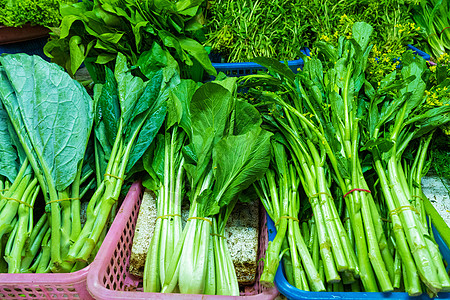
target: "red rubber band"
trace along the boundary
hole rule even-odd
[[[346,193],[343,197],[344,198],[355,191],[361,191],[369,193],[371,193],[371,191],[369,190],[356,188],[354,189],[353,189]]]
[[[446,27],[439,33],[442,34],[446,29],[450,28],[450,27]]]

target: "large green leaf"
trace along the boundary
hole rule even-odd
[[[152,46],[150,50],[144,52],[139,56],[137,64],[140,68],[142,73],[149,79],[150,79],[157,73],[163,68],[164,79],[167,83],[174,75],[174,73],[178,68],[178,64],[173,58],[167,50],[162,49],[160,45],[155,42]]]
[[[353,24],[352,34],[352,38],[355,39],[360,46],[363,52],[365,50],[369,42],[370,37],[373,31],[373,27],[367,23],[363,22],[357,22]]]
[[[202,217],[206,217],[214,215],[219,213],[220,209],[220,207],[216,200],[214,198],[213,191],[209,190],[211,189],[206,189],[198,196],[196,200],[198,204],[198,216]]]
[[[262,122],[261,116],[257,109],[252,105],[247,102],[243,101],[236,101],[236,109],[235,118],[234,131],[234,135],[239,135],[244,134],[253,129],[260,126]]]
[[[16,95],[3,68],[0,65],[0,99],[5,106],[5,110],[9,114],[10,123],[13,128],[8,128],[10,135],[22,161],[24,160],[23,147],[27,148],[27,152],[31,154],[33,159],[37,160],[35,152],[33,149],[20,112]]]
[[[220,207],[227,205],[235,197],[242,191],[247,188],[256,180],[261,178],[264,174],[269,166],[271,149],[270,144],[270,138],[272,134],[258,127],[242,135],[225,137],[215,145],[213,152],[213,165],[215,172],[215,177],[214,196]]]
[[[411,93],[406,103],[406,107],[405,118],[422,102],[426,86],[425,82],[423,81],[421,77],[425,70],[426,66],[424,62],[422,63],[423,60],[415,59],[409,53],[402,56],[405,60],[404,65],[402,69],[402,76],[406,79],[412,76],[415,76],[415,79],[405,86],[401,91],[402,94]]]
[[[184,15],[195,16],[197,12],[198,8],[205,0],[182,0],[176,2],[176,8],[177,12]]]
[[[157,100],[161,90],[161,86],[163,81],[162,71],[160,71],[155,73],[153,77],[146,83],[144,90],[136,105],[133,110],[133,115],[132,120],[137,116],[142,113],[147,111],[151,106],[155,105],[155,101]]]
[[[236,77],[228,77],[224,74],[222,73],[220,74],[224,76],[222,79],[222,76],[218,76],[213,82],[218,84],[229,90],[232,95],[234,95],[235,94],[237,89],[237,85],[236,83],[238,78]]]
[[[167,109],[165,105],[163,105],[158,107],[155,111],[152,110],[149,117],[147,118],[142,126],[136,141],[132,149],[127,165],[126,172],[128,172],[141,157],[150,145],[158,132],[164,121],[166,114]]]
[[[6,111],[4,110],[3,105],[0,104],[0,175],[4,176],[11,182],[13,182],[18,173],[19,166],[17,161],[18,157],[17,153],[13,146],[13,143],[9,129],[10,125],[9,117]]]
[[[100,112],[96,115],[100,115],[103,122],[107,140],[112,145],[117,136],[117,127],[119,123],[120,117],[120,107],[117,87],[117,83],[114,76],[113,72],[108,68],[106,68],[106,81],[102,88],[98,101]]]
[[[295,81],[295,75],[289,67],[275,59],[266,57],[257,57],[252,59],[252,61],[265,67],[271,71],[281,75],[292,83]]]
[[[63,190],[71,184],[76,175],[78,163],[83,159],[93,120],[93,102],[83,87],[60,68],[56,65],[48,63],[38,56],[29,56],[25,54],[15,54],[1,57],[0,61],[3,66],[16,94],[19,108],[21,114],[32,145],[39,158],[40,165],[45,174],[49,174],[57,190]]]
[[[176,52],[180,60],[184,61],[188,58],[186,54],[183,50],[180,44],[180,42],[178,38],[169,32],[165,30],[158,30],[158,35],[162,42],[164,46],[175,49]]]
[[[190,80],[182,80],[179,85],[172,89],[169,95],[168,104],[168,120],[167,118],[168,126],[166,127],[170,127],[176,123],[187,133],[190,138],[192,134],[191,119],[189,106],[193,95],[198,87],[194,81]]]
[[[152,144],[151,151],[146,152],[144,158],[144,167],[150,175],[154,178],[155,182],[159,185],[163,181],[164,177],[164,170],[165,148],[165,138],[163,134],[158,134],[156,138],[156,142]]]
[[[197,164],[197,175],[194,184],[198,181],[209,164],[213,146],[223,137],[225,129],[229,116],[230,103],[232,99],[231,93],[226,89],[219,85],[214,83],[207,83],[199,88],[193,95],[190,105],[192,132],[192,141],[198,159]]]
[[[183,38],[179,38],[179,41],[181,48],[194,58],[194,59],[198,61],[202,67],[206,70],[208,74],[215,76],[217,75],[217,70],[213,67],[207,52],[203,46],[198,42],[192,39],[185,37]]]
[[[142,79],[138,77],[132,75],[127,65],[127,60],[123,54],[119,53],[116,60],[115,70],[114,72],[118,87],[118,92],[121,111],[121,117],[125,126],[131,121],[134,111],[136,105],[144,90],[144,83]]]

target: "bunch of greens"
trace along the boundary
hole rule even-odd
[[[284,253],[286,274],[293,286],[302,290],[325,291],[324,282],[324,265],[319,266],[319,248],[311,246],[308,250],[305,240],[302,236],[299,225],[299,218],[300,207],[307,207],[307,203],[302,203],[299,188],[300,182],[305,183],[306,179],[298,169],[299,165],[294,156],[288,160],[288,150],[279,141],[273,140],[272,145],[273,158],[271,166],[264,177],[256,185],[256,190],[267,212],[272,220],[277,220],[275,225],[277,230],[277,234],[274,240],[270,242],[266,253],[265,268],[260,280],[264,285],[271,285],[278,267],[278,262],[281,248],[289,247],[289,251]],[[319,229],[322,241],[326,238],[323,223],[319,223]],[[311,203],[317,213],[322,214],[317,208],[317,203]],[[319,244],[319,240],[315,234],[317,247]],[[330,275],[329,268],[326,276]],[[317,230],[315,225],[313,231]],[[326,252],[323,248],[322,253]]]
[[[45,53],[55,62],[65,68],[71,76],[76,72],[84,61],[88,62],[87,66],[98,66],[93,69],[89,68],[92,77],[96,83],[103,83],[105,79],[104,68],[105,63],[114,70],[116,56],[120,53],[125,56],[131,65],[137,65],[139,58],[152,48],[154,43],[162,47],[164,54],[155,61],[156,67],[160,61],[167,60],[166,56],[173,56],[181,66],[191,66],[196,62],[210,74],[215,75],[215,70],[211,64],[206,51],[198,41],[202,35],[201,31],[205,1],[184,0],[175,2],[170,0],[154,1],[128,0],[94,0],[62,5],[60,10],[63,18],[60,28],[55,30],[51,39],[44,48]]]
[[[95,154],[97,181],[97,188],[89,202],[87,210],[86,222],[80,233],[68,250],[62,270],[69,271],[75,262],[87,263],[97,244],[104,236],[110,213],[114,212],[123,184],[127,177],[133,173],[133,168],[150,145],[164,121],[167,109],[165,103],[171,89],[179,83],[179,75],[170,65],[165,68],[155,69],[143,68],[139,75],[134,75],[124,55],[119,53],[116,60],[114,71],[106,67],[106,82],[95,86],[94,91],[95,113]]]
[[[158,135],[154,144],[143,156],[144,167],[150,175],[142,184],[156,193],[157,199],[157,219],[145,265],[144,276],[144,290],[149,291],[160,291],[161,284],[165,279],[165,273],[176,246],[180,238],[182,230],[181,219],[181,205],[185,191],[185,159],[182,153],[182,149],[186,144],[189,138],[190,130],[189,126],[190,118],[188,111],[189,102],[197,87],[196,83],[190,80],[182,80],[170,93],[167,103],[168,107],[168,113],[163,127],[164,131]]]
[[[304,39],[308,29],[308,24],[304,13],[306,1],[298,0],[294,1],[242,0],[236,1],[216,0],[211,2],[211,6],[208,12],[207,24],[208,30],[208,42],[212,47],[213,51],[220,52],[228,62],[244,62],[258,56],[273,57],[282,60],[289,60],[298,59],[302,45],[308,45],[308,40]]]
[[[413,17],[415,21],[422,29],[420,33],[425,43],[423,43],[424,49],[430,53],[434,54],[435,57],[439,57],[450,50],[450,31],[448,30],[450,27],[450,16],[449,18],[450,2],[447,0],[429,0],[427,1],[420,1],[420,4],[414,7]]]
[[[189,188],[190,211],[188,220],[177,243],[169,244],[165,240],[172,240],[176,235],[162,230],[153,236],[146,262],[144,280],[144,290],[154,292],[172,292],[178,288],[181,293],[190,294],[198,293],[224,295],[240,295],[233,264],[223,234],[229,216],[238,200],[238,196],[265,173],[270,160],[270,133],[261,129],[261,119],[257,110],[246,102],[235,100],[236,86],[235,79],[231,78],[206,84],[195,90],[195,85],[187,83],[178,86],[169,103],[177,108],[175,116],[167,119],[166,129],[177,128],[184,131],[187,138],[184,142],[181,138],[176,145],[183,145],[183,158],[178,158],[179,163],[183,163],[187,179],[183,179],[182,184]],[[169,166],[172,162],[171,156],[164,156],[156,145],[151,173],[159,169],[154,166]],[[179,180],[182,171],[178,165],[176,174],[164,173],[164,181],[177,178],[175,189],[179,195]],[[158,217],[169,218],[171,223],[176,216],[160,215],[167,212],[158,207]]]
[[[369,56],[366,74],[367,79],[372,82],[378,82],[388,74],[399,67],[401,55],[407,50],[406,45],[421,42],[422,39],[419,33],[423,29],[415,24],[412,15],[412,6],[417,3],[415,0],[409,1],[393,1],[387,0],[377,1],[373,0],[365,1],[335,1],[314,3],[310,9],[313,30],[318,33],[315,42],[319,40],[337,45],[340,36],[344,36],[349,39],[352,37],[352,32],[353,24],[357,22],[365,22],[371,25],[374,29],[372,40],[374,46]]]
[[[19,27],[26,24],[48,26],[50,27],[55,26],[59,26],[62,18],[59,12],[59,6],[61,2],[66,3],[72,3],[76,1],[72,0],[19,0],[21,1],[13,0],[0,0],[0,25],[15,27]]]
[[[32,261],[38,271],[59,270],[72,241],[77,238],[81,230],[80,213],[80,192],[84,177],[83,161],[93,122],[93,112],[92,101],[82,86],[56,65],[47,63],[39,57],[22,54],[1,56],[0,61],[0,74],[1,78],[0,97],[11,122],[11,137],[18,150],[22,166],[16,178],[20,183],[14,182],[2,200],[5,209],[9,208],[9,219],[13,224],[15,211],[18,211],[17,225],[10,236],[11,245],[6,244],[6,253],[10,271],[17,272],[21,269],[28,269]],[[33,230],[33,206],[38,192],[37,183],[38,182],[43,195],[50,228],[44,226],[47,217],[42,218],[37,229]],[[49,247],[34,260],[44,235],[48,236],[45,240]],[[24,250],[25,240],[30,235],[28,246]],[[27,171],[28,163],[34,172]],[[17,244],[12,244],[15,237]],[[36,178],[31,181],[31,175]]]
[[[1,104],[0,116],[1,136],[2,142],[0,164],[1,166],[0,173],[2,177],[0,205],[0,244],[1,262],[5,257],[1,272],[17,273],[21,268],[22,254],[27,238],[33,227],[33,209],[39,190],[37,183],[37,179],[33,179],[33,175],[26,156],[17,138],[7,113]],[[2,69],[0,75],[0,85],[3,86],[9,84]]]
[[[367,72],[369,81],[379,81],[399,65],[398,59],[406,49],[406,45],[423,40],[418,33],[424,29],[414,24],[412,16],[412,8],[416,1],[390,0],[378,0],[357,1],[353,0],[311,1],[302,0],[288,1],[248,0],[230,1],[216,0],[211,2],[211,6],[207,22],[209,40],[207,44],[212,46],[212,50],[218,52],[225,58],[225,62],[238,62],[249,61],[255,57],[262,56],[283,60],[297,59],[301,54],[300,47],[314,47],[315,42],[322,40],[336,45],[340,36],[351,38],[353,23],[358,22],[366,22],[374,27],[373,41],[375,45],[374,51],[371,52]]]
[[[354,23],[351,40],[341,36],[336,47],[324,42],[316,43],[320,58],[307,59],[303,71],[296,76],[285,66],[275,60],[255,59],[257,63],[267,67],[276,78],[265,75],[251,75],[243,78],[247,87],[260,87],[250,90],[266,120],[266,125],[280,133],[282,142],[288,149],[314,213],[314,228],[320,240],[323,233],[329,237],[319,241],[322,264],[314,259],[316,269],[320,274],[323,267],[328,285],[327,289],[335,291],[360,290],[359,278],[365,291],[390,291],[401,287],[411,295],[422,294],[421,280],[430,295],[449,290],[449,279],[444,267],[437,245],[433,239],[421,198],[420,179],[426,170],[425,155],[434,129],[450,121],[449,114],[448,98],[441,98],[445,104],[437,107],[428,105],[429,97],[425,90],[428,73],[424,60],[407,53],[402,56],[402,68],[400,72],[394,71],[389,74],[375,87],[364,77],[371,48],[367,43],[373,27],[365,23]],[[275,241],[269,247],[261,280],[270,284],[273,277],[263,275],[274,273],[274,266],[282,245],[282,236],[275,247]],[[331,198],[326,173],[336,184],[338,188],[335,194],[345,202],[344,212],[337,210]],[[406,149],[418,153],[412,163],[402,160],[402,155]],[[417,150],[409,147],[410,141],[424,137]],[[292,254],[288,258],[288,267],[295,271],[295,260]],[[443,89],[448,83],[449,78],[445,76],[436,88]],[[299,286],[296,275],[290,275],[291,283]],[[326,251],[333,251],[333,259],[329,263]],[[281,215],[277,229],[283,235]],[[285,214],[288,203],[283,203],[281,212]],[[283,184],[285,176],[279,176],[279,186]],[[266,207],[268,193],[262,194]],[[344,251],[343,256],[337,254],[341,246]],[[356,262],[356,268],[352,269],[352,262]],[[312,248],[311,256],[317,255]],[[352,259],[353,250],[357,260]],[[383,219],[391,221],[384,224]],[[271,248],[276,250],[272,256]]]

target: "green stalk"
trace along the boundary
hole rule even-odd
[[[215,245],[219,242],[215,240],[219,238],[219,237],[211,234],[209,238],[210,239],[209,244],[208,252],[207,271],[205,284],[204,293],[206,295],[216,295],[216,289],[215,258],[215,254],[214,249],[216,248]],[[213,228],[215,231],[217,227],[217,223],[214,217],[213,222]]]
[[[21,269],[20,271],[21,273],[28,272],[28,269],[31,268],[30,266],[37,254],[40,249],[41,244],[44,237],[49,227],[49,223],[45,212],[41,217],[36,225],[34,226],[30,236],[30,241],[25,251],[25,255],[22,259]]]
[[[293,286],[301,290],[308,290],[308,287],[303,285],[303,282],[301,274],[301,264],[294,235],[294,220],[290,219],[288,221],[288,230],[287,237],[289,244],[290,255],[292,263],[293,279]]]
[[[77,255],[83,246],[90,233],[90,229],[94,226],[95,218],[94,207],[98,205],[104,192],[106,187],[105,185],[105,181],[102,181],[100,185],[94,193],[89,202],[86,212],[87,216],[86,217],[86,222],[80,234],[74,244],[70,247],[68,255],[66,257],[66,261],[70,262],[74,262]]]
[[[42,257],[42,251],[40,251],[34,262],[26,271],[20,273],[36,273],[36,271]]]
[[[399,253],[403,263],[408,271],[404,280],[407,282],[408,289],[405,289],[411,297],[421,295],[422,291],[416,266],[413,259],[403,230],[403,226],[398,215],[399,214],[390,214],[396,244],[396,248]],[[393,212],[396,208],[391,192],[391,188],[383,166],[376,150],[373,151],[374,159],[374,163],[376,171],[380,180],[380,183],[385,200],[389,210]]]
[[[423,236],[424,232],[421,231],[417,224],[418,219],[411,209],[405,209],[398,213],[401,221],[405,226],[405,234],[411,248],[411,252],[417,265],[417,268],[422,280],[425,284],[432,292],[437,293],[442,287],[442,286],[437,277],[437,271],[434,263],[428,250]],[[388,174],[390,183],[392,186],[392,192],[395,203],[393,207],[389,206],[389,211],[394,211],[400,207],[409,207],[410,205],[408,199],[406,199],[403,187],[401,185],[401,180],[399,177],[403,175],[398,172],[399,165],[396,160],[396,156],[393,154],[388,163]]]
[[[159,254],[159,241],[161,234],[161,225],[162,219],[158,218],[156,221],[155,227],[147,254],[144,269],[144,278],[143,282],[144,288],[144,292],[159,292],[161,288],[160,274],[161,270],[160,261],[158,258]],[[157,203],[157,215],[162,216],[163,214],[161,205],[159,205],[161,202],[160,198],[164,197],[164,186],[161,186],[158,194]]]
[[[312,259],[315,267],[318,271],[319,267],[320,256],[319,249],[319,242],[317,230],[317,227],[315,223],[314,218],[312,218],[312,228],[311,232],[312,234],[314,233],[312,241],[312,249],[311,253]],[[323,282],[324,282],[322,278],[319,273],[320,280]]]
[[[300,263],[300,272],[302,283],[302,284],[304,288],[303,290],[307,291],[311,291],[310,290],[308,282],[307,276],[304,269],[303,268],[303,267]]]
[[[70,241],[75,241],[80,233],[81,231],[81,203],[80,190],[80,186],[83,182],[81,178],[82,172],[83,160],[81,160],[78,167],[77,172],[75,179],[71,185],[71,202],[70,200],[71,206],[71,224]]]
[[[61,217],[61,229],[60,227],[61,235],[61,258],[66,256],[70,246],[70,236],[72,229],[71,219],[72,217],[71,204],[71,200],[66,200],[57,202],[62,208]],[[58,193],[58,199],[70,199],[69,188],[67,189]],[[57,268],[52,271],[57,272]]]
[[[50,226],[44,237],[42,241],[41,247],[42,255],[36,268],[36,273],[47,273],[50,269],[51,251],[50,246],[51,248],[51,240],[50,242],[51,236],[51,226]]]
[[[32,209],[24,204],[20,204],[18,211],[18,221],[16,227],[18,228],[14,238],[14,243],[10,255],[7,259],[8,265],[8,273],[19,273],[22,260],[22,252],[29,235],[32,231],[29,231],[29,210]],[[39,186],[36,187],[37,183],[36,177],[29,185],[25,191],[22,198],[24,202],[30,204],[32,207],[36,199],[39,192]]]
[[[325,289],[324,285],[320,278],[319,274],[311,256],[308,251],[308,250],[300,233],[300,229],[294,224],[294,238],[296,242],[302,261],[309,283],[311,287],[312,291],[324,291]],[[319,253],[316,251],[317,255]]]
[[[288,222],[286,218],[280,218],[284,215],[287,215],[288,203],[289,203],[288,196],[288,186],[286,177],[281,180],[279,188],[280,192],[280,197],[277,196],[277,185],[275,182],[275,175],[271,172],[267,172],[266,177],[269,185],[269,189],[271,194],[272,202],[277,201],[274,199],[281,199],[282,207],[278,220],[274,220],[277,232],[277,233],[273,241],[269,241],[266,253],[263,272],[260,279],[261,284],[269,287],[273,286],[275,275],[279,264],[281,247],[286,234]]]
[[[325,161],[325,157],[324,152],[320,158],[317,150],[309,139],[307,142],[313,157],[315,165],[315,173],[317,181],[317,185],[319,192],[317,193],[320,205],[322,211],[327,232],[330,240],[337,271],[341,272],[349,269],[349,264],[344,253],[341,241],[339,237],[336,222],[341,220],[336,220],[331,211],[330,206],[335,205],[329,201],[332,201],[331,196],[326,184],[324,167]]]
[[[213,232],[215,267],[216,295],[224,295],[239,296],[239,287],[237,283],[237,279],[234,266],[231,257],[227,244],[226,240],[223,236],[224,232],[218,231],[217,222],[213,219]]]
[[[1,199],[6,203],[0,213],[0,240],[4,234],[8,232],[12,229],[11,224],[12,220],[16,217],[20,203],[12,199],[15,199],[21,201],[24,193],[31,179],[31,174],[24,175],[28,164],[24,163],[21,168],[13,184],[10,189],[7,193],[7,197]]]
[[[16,217],[12,220],[11,227],[12,229],[4,248],[4,252],[5,260],[7,260],[7,258],[11,256],[11,252],[14,244],[14,239],[18,229],[18,226],[16,226],[18,222],[18,218]]]
[[[427,226],[426,215],[424,204],[424,202],[421,197],[422,193],[421,184],[421,180],[423,175],[423,171],[426,159],[427,151],[432,139],[433,134],[429,134],[426,138],[421,140],[419,149],[416,158],[415,163],[417,160],[417,165],[415,169],[415,172],[411,172],[411,181],[409,185],[416,204],[415,206],[417,210],[420,214],[420,218],[423,226],[425,227]]]
[[[353,234],[353,230],[352,227],[348,208],[345,209],[345,210],[343,226],[344,226],[346,233],[347,236],[352,249],[354,248],[355,242],[355,238]]]
[[[377,277],[382,292],[388,292],[393,291],[393,287],[379,247],[374,223],[372,216],[369,197],[367,192],[356,191],[351,195],[357,200],[353,200],[357,203],[361,203],[361,209],[367,243],[368,251],[370,262]],[[361,169],[361,165],[358,158],[359,143],[357,142],[358,138],[358,123],[356,119],[352,137],[352,151],[351,155],[352,161],[352,186],[349,188],[367,188],[367,184],[364,179],[363,174],[358,173]],[[371,267],[369,272],[365,273],[372,275],[366,279],[370,282],[363,282],[365,288],[371,287],[366,291],[376,291],[377,289],[375,279],[373,275]],[[358,252],[361,257],[363,252]],[[367,263],[367,259],[365,259],[363,263]],[[368,265],[366,271],[369,269]]]
[[[365,195],[369,200],[369,208],[372,215],[372,219],[374,222],[374,226],[376,237],[376,241],[378,241],[378,246],[381,252],[381,254],[384,264],[389,275],[389,278],[392,284],[394,281],[394,260],[387,243],[386,237],[384,233],[382,225],[382,221],[372,197],[369,195]],[[368,189],[368,187],[364,185],[363,189]]]
[[[170,214],[169,206],[170,204],[171,186],[169,181],[173,179],[171,170],[173,162],[171,159],[171,135],[166,132],[164,138],[164,167],[163,188],[161,191],[162,197],[162,201],[157,202],[161,207],[161,216]],[[167,266],[168,261],[165,256],[169,254],[170,243],[168,240],[172,234],[169,231],[169,226],[167,217],[161,220],[161,232],[158,240],[157,241],[160,247],[158,256],[159,262],[159,266],[160,282],[164,282],[165,278],[165,270]]]
[[[189,215],[190,220],[187,222],[170,261],[169,266],[166,272],[165,282],[163,284],[161,292],[168,293],[172,292],[178,282],[181,293],[203,293],[207,271],[207,267],[209,243],[209,237],[211,228],[211,224],[205,220],[199,220],[195,218],[199,217],[197,198],[205,189],[210,189],[213,178],[213,172],[211,170],[200,179],[192,199]]]
[[[181,294],[202,294],[204,291],[204,287],[207,270],[207,257],[209,245],[209,236],[211,232],[211,224],[204,220],[191,219],[190,221],[192,224],[189,228],[186,239],[184,243],[183,250],[181,254],[180,261],[182,268],[179,275],[178,282]],[[218,286],[216,292],[220,292]]]
[[[290,254],[293,270],[294,286],[301,290],[309,290],[308,285],[305,285],[302,279],[302,275],[301,260],[300,260],[296,242],[295,237],[294,222],[297,222],[298,227],[298,220],[288,219],[288,227],[287,238],[289,245]],[[288,216],[296,218],[298,215],[299,210],[297,208],[299,207],[298,203],[299,201],[297,192],[299,183],[297,177],[296,179],[294,169],[291,164],[289,168],[290,174],[289,178],[290,180],[290,191],[288,195],[289,199],[289,214]],[[303,240],[300,235],[300,239]]]
[[[400,288],[402,273],[402,263],[401,258],[398,251],[397,250],[395,254],[394,267],[394,275],[393,286],[398,289]]]
[[[129,154],[130,143],[124,153],[123,148],[123,144],[121,141],[117,154],[114,158],[111,168],[111,173],[107,173],[118,177],[118,178],[106,175],[105,178],[105,190],[97,207],[97,213],[95,219],[95,226],[91,228],[86,228],[87,222],[79,235],[82,236],[84,231],[89,230],[88,238],[84,239],[84,244],[79,252],[76,256],[78,260],[87,261],[90,256],[92,251],[99,240],[99,238],[108,220],[111,209],[118,199],[121,187],[123,183],[121,178],[124,176],[124,166],[128,162]],[[77,239],[78,242],[80,239]]]
[[[289,248],[289,247],[287,239],[284,239],[282,245],[283,261],[283,266],[285,271],[285,275],[288,282],[292,285],[294,285],[294,279],[293,274],[294,274],[293,270],[293,266],[291,258],[290,251],[288,251],[284,250]]]

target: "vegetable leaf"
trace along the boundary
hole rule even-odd
[[[244,134],[236,136],[229,136],[224,138],[218,142],[213,151],[213,163],[215,170],[216,183],[214,187],[215,198],[219,200],[219,206],[225,206],[242,191],[250,186],[256,180],[261,178],[267,169],[270,161],[270,137],[272,134],[258,127]]]
[[[30,56],[23,54],[2,56],[0,60],[16,93],[20,111],[31,142],[39,158],[40,164],[44,171],[51,175],[57,190],[61,191],[68,187],[75,178],[78,164],[83,158],[92,125],[93,115],[92,100],[82,86],[70,78],[70,76],[57,66],[46,62],[38,56]],[[9,114],[15,113],[10,110]]]

